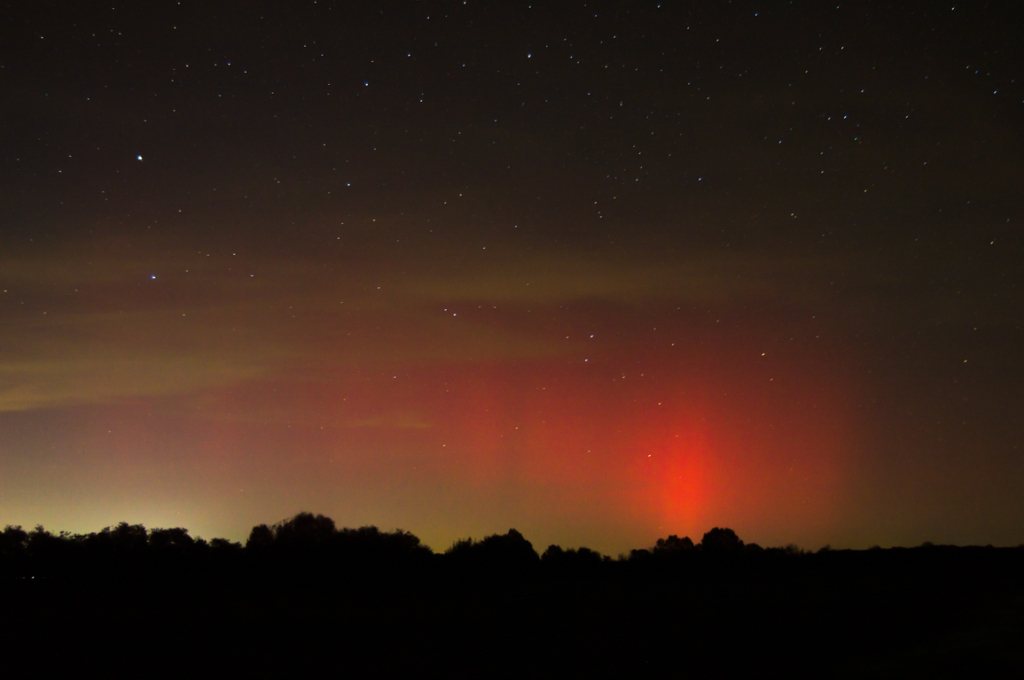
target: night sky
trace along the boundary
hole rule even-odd
[[[1020,3],[684,2],[304,2],[4,2],[0,19],[0,522],[86,533],[123,520],[243,541],[251,527],[310,510],[346,525],[410,530],[435,549],[515,527],[538,547],[583,545],[614,555],[673,533],[698,538],[712,526],[732,527],[744,541],[809,548],[936,543],[1015,545],[1024,542],[1024,10]]]

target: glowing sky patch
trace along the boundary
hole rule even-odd
[[[606,12],[516,3],[410,7],[400,15],[370,5],[331,9],[322,3],[231,9],[169,5],[13,9],[0,153],[0,522],[88,532],[123,520],[244,539],[251,527],[309,510],[330,515],[341,525],[410,529],[435,548],[515,527],[539,547],[585,545],[612,554],[726,525],[750,543],[845,547],[938,542],[1021,543],[1024,379],[1020,101],[1024,102],[1019,6],[1008,4],[918,12],[893,5],[882,18],[868,5],[769,8],[754,15],[734,5],[630,5]]]

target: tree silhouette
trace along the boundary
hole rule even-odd
[[[183,528],[172,528],[170,529],[154,529],[150,531],[149,538],[149,545],[156,550],[165,551],[186,551],[195,546],[195,540],[189,534],[188,530]]]
[[[656,555],[674,554],[694,549],[694,545],[691,539],[687,537],[680,538],[675,535],[671,535],[666,538],[657,540],[656,544],[652,552]]]
[[[540,559],[529,541],[519,532],[513,528],[503,535],[495,534],[487,537],[475,543],[471,538],[458,541],[445,553],[446,557],[455,564],[465,568],[472,568],[490,571],[499,570],[505,572],[527,572],[539,564]]]
[[[290,519],[281,522],[274,527],[275,543],[283,546],[300,547],[309,547],[328,544],[337,532],[334,521],[330,518],[320,514],[314,515],[308,512],[302,512]]]
[[[700,545],[703,551],[713,554],[732,554],[741,552],[744,545],[732,529],[715,527],[708,532],[704,534]]]
[[[274,532],[270,527],[265,524],[260,524],[252,528],[246,543],[246,549],[253,551],[262,551],[269,550],[272,546],[274,542]]]
[[[29,534],[19,526],[7,525],[2,533],[0,533],[0,556],[7,557],[23,556],[28,547]]]
[[[573,549],[563,550],[559,545],[550,545],[541,557],[541,564],[548,570],[563,575],[582,576],[596,573],[605,562],[611,562],[610,558],[604,557],[599,553],[584,547]]]
[[[0,577],[24,576],[27,566],[27,558],[29,535],[21,526],[15,526],[7,525],[0,535]]]

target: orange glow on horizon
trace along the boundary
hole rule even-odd
[[[81,420],[69,419],[69,433],[97,462],[90,472],[98,499],[112,480],[129,480],[139,498],[112,507],[154,508],[159,518],[180,498],[170,517],[189,516],[193,488],[204,498],[204,516],[213,517],[219,507],[240,517],[238,533],[258,522],[278,520],[305,509],[326,513],[345,526],[369,523],[412,530],[440,550],[459,537],[517,528],[537,537],[538,543],[586,544],[613,554],[669,534],[689,535],[696,541],[712,526],[731,526],[745,539],[759,541],[826,528],[849,476],[849,404],[856,387],[839,365],[805,360],[798,346],[765,359],[749,339],[723,341],[719,329],[680,320],[676,328],[660,327],[673,341],[652,345],[625,334],[606,333],[604,344],[587,344],[585,354],[571,346],[560,355],[504,359],[428,359],[323,368],[316,376],[272,375],[178,395],[138,398],[116,404],[83,407]],[[184,519],[156,519],[160,523],[188,524]]]

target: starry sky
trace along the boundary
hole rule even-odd
[[[1024,42],[1024,8],[1019,3],[843,2],[183,2],[3,2],[0,43],[0,522],[86,533],[123,520],[243,540],[252,526],[307,510],[331,515],[339,525],[409,529],[438,551],[460,538],[518,529],[539,547],[584,545],[615,555],[672,533],[698,538],[713,526],[731,526],[745,541],[810,548],[937,543],[1015,545],[1024,542]]]

